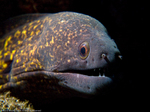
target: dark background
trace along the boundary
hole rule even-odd
[[[86,100],[88,99],[82,99],[76,98],[68,100],[64,100],[64,101],[43,107],[42,108],[54,109],[68,110],[73,111],[80,110],[87,111],[85,110],[92,111],[98,111],[103,112],[112,111],[123,112],[121,111],[135,112],[139,112],[148,111],[146,108],[148,104],[148,94],[146,90],[148,90],[148,81],[149,71],[148,73],[149,65],[149,53],[150,55],[149,46],[149,40],[150,35],[148,31],[149,27],[148,25],[147,14],[149,17],[149,9],[146,2],[143,0],[100,0],[0,0],[0,20],[1,22],[7,19],[21,14],[30,13],[53,13],[63,11],[73,11],[82,13],[87,14],[99,20],[106,27],[108,31],[110,36],[114,39],[118,46],[123,56],[122,66],[121,73],[122,80],[118,83],[117,87],[110,92],[98,97],[94,99]],[[39,109],[38,107],[35,108]]]

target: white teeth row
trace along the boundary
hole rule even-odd
[[[105,77],[105,76],[104,72],[101,76],[100,70],[101,70],[99,67],[99,77]],[[97,69],[94,69],[94,73],[96,70]]]
[[[105,74],[101,75],[99,72],[99,77],[105,77]]]

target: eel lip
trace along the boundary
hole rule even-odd
[[[72,90],[76,90],[75,91],[89,95],[94,95],[98,93],[107,86],[108,86],[114,81],[111,78],[107,77],[90,76],[82,75],[83,74],[72,73],[58,73],[57,78],[62,80],[58,82],[59,84],[60,85],[68,88]]]
[[[114,74],[112,70],[108,70],[111,68],[95,68],[95,69],[81,70],[72,70],[58,71],[56,72],[67,73],[71,73],[80,75],[91,76],[107,77],[109,77],[113,78],[114,77],[113,73]]]

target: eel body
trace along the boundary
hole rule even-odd
[[[38,98],[38,100],[45,98],[56,99],[77,96],[81,97],[85,96],[94,95],[100,93],[102,89],[110,85],[113,81],[111,71],[107,72],[107,68],[114,66],[116,61],[120,55],[120,52],[116,44],[109,36],[105,27],[97,20],[87,15],[82,14],[73,12],[61,12],[54,14],[31,14],[23,15],[16,17],[12,18],[1,24],[1,30],[0,34],[1,38],[0,43],[0,93],[8,90],[20,97],[33,98],[33,99]]]

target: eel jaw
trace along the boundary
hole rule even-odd
[[[64,71],[62,72],[61,70],[61,74],[59,71],[57,77],[60,79],[61,77],[61,81],[59,83],[59,85],[66,87],[77,92],[82,93],[88,95],[93,95],[101,93],[102,91],[103,90],[112,84],[113,80],[113,79],[107,76],[106,75],[104,71],[105,71],[105,69],[101,69],[97,68],[97,69],[86,70],[84,71],[76,70],[68,71]],[[84,72],[87,73],[89,74],[84,74]],[[90,73],[93,73],[91,76]]]
[[[102,93],[100,92],[105,92],[105,91],[114,81],[114,79],[118,73],[117,67],[114,65],[118,65],[113,63],[115,62],[114,60],[112,61],[109,60],[106,54],[102,54],[102,58],[109,64],[102,68],[97,68],[86,70],[71,70],[57,71],[57,69],[55,73],[58,74],[54,76],[57,78],[59,79],[57,80],[61,80],[57,83],[61,86],[63,86],[69,90],[71,90],[75,91],[79,93],[83,93],[85,95],[94,95]],[[122,58],[122,57],[119,52],[119,54],[116,54],[117,59],[117,62],[123,59]]]

